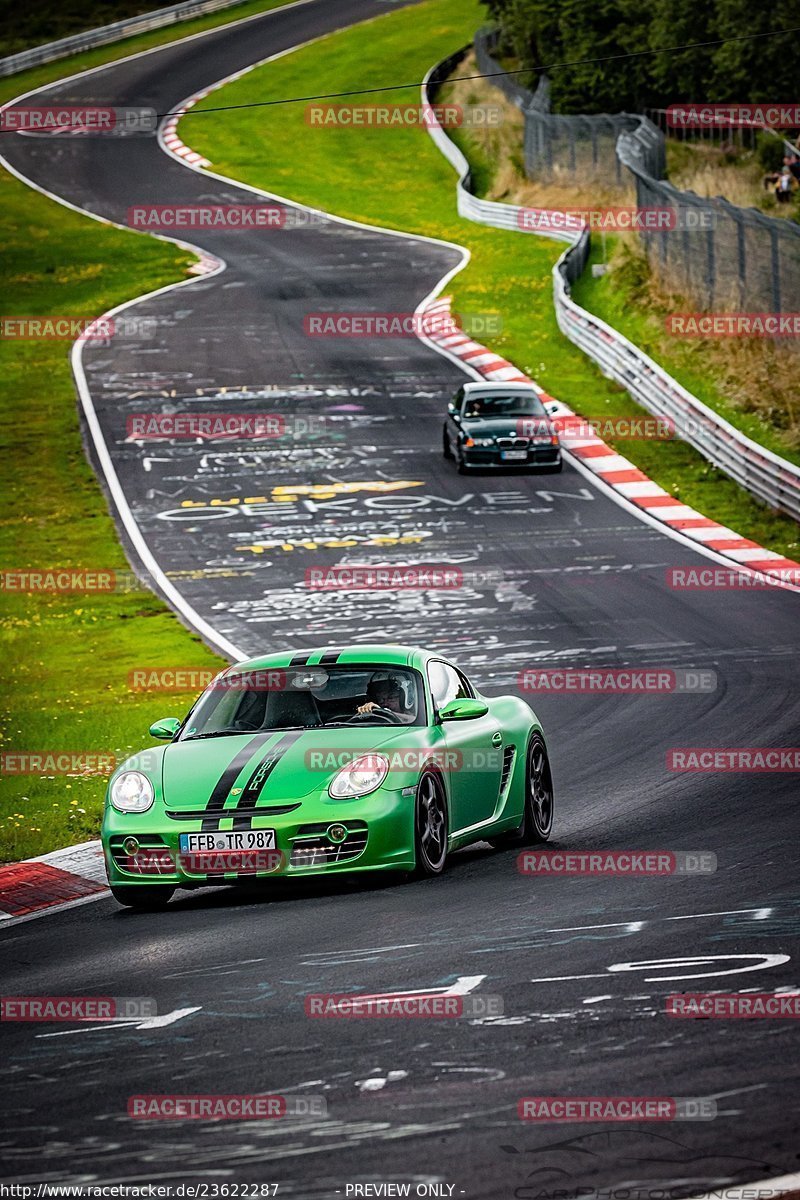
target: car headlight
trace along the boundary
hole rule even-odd
[[[495,445],[495,439],[492,437],[476,437],[476,438],[467,438],[467,445],[472,445],[482,447],[489,447]]]
[[[355,759],[341,768],[331,782],[328,789],[329,795],[335,799],[347,799],[361,797],[374,791],[382,784],[388,774],[389,762],[383,755],[369,754]]]
[[[154,790],[151,782],[145,775],[137,771],[128,771],[122,773],[116,778],[111,786],[110,795],[111,804],[119,811],[127,813],[140,813],[146,811],[152,806],[154,799]]]

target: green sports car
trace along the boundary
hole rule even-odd
[[[169,744],[130,757],[110,778],[103,820],[102,840],[111,890],[120,904],[156,909],[169,901],[175,889],[263,878],[337,872],[399,871],[431,876],[442,872],[449,851],[484,839],[498,846],[546,841],[553,822],[553,784],[542,728],[528,705],[516,696],[482,697],[459,669],[436,653],[393,645],[358,645],[343,649],[279,653],[235,664],[216,677],[182,720],[167,717],[150,726],[151,735]]]

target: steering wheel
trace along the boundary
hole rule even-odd
[[[345,723],[362,723],[366,721],[373,722],[383,725],[391,725],[403,723],[400,715],[388,709],[378,706],[368,712],[362,713],[358,712]]]

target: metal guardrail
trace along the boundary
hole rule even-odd
[[[183,0],[183,2],[113,23],[35,47],[0,59],[0,77],[8,76],[29,68],[89,49],[172,24],[227,8],[244,2],[244,0]]]
[[[458,214],[473,222],[510,230],[520,230],[520,213],[525,211],[518,206],[480,199],[473,194],[470,166],[465,156],[435,120],[431,119],[426,122],[427,129],[437,146],[458,173],[459,177],[456,187]],[[464,47],[433,67],[427,74],[422,86],[423,104],[431,103],[429,99],[466,53],[469,47]],[[572,242],[574,234],[567,232],[553,231],[552,236],[568,242]]]
[[[527,228],[523,222],[524,207],[482,200],[472,195],[469,162],[440,126],[431,121],[425,123],[433,140],[458,173],[457,202],[459,215],[481,224],[543,235],[571,243],[553,267],[554,295],[557,322],[562,333],[596,362],[605,375],[621,384],[642,407],[652,414],[669,420],[680,437],[741,486],[772,507],[800,521],[800,467],[766,449],[736,429],[676,381],[654,361],[619,332],[575,303],[570,294],[570,286],[582,275],[590,254],[590,234],[587,227],[576,233],[539,227]],[[450,74],[467,50],[463,49],[430,69],[422,85],[422,104],[431,104],[442,81]]]

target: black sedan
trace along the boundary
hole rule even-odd
[[[536,391],[530,385],[483,382],[469,382],[459,388],[450,404],[443,431],[443,451],[445,458],[454,460],[460,474],[471,468],[529,467],[545,472],[557,472],[562,470],[562,458],[559,438]]]

